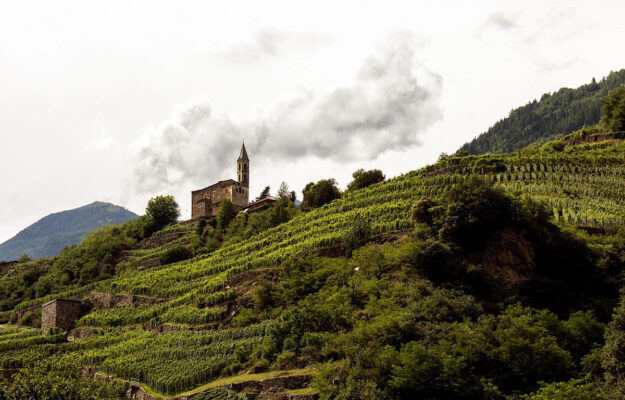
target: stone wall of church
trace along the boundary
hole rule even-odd
[[[240,186],[236,181],[230,180],[212,185],[204,189],[192,192],[192,219],[203,217],[208,217],[215,216],[219,213],[220,204],[223,199],[228,199],[233,202],[236,208],[242,208],[248,204],[249,193],[249,189]],[[199,201],[203,199],[210,199],[210,201]]]

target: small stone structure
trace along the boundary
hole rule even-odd
[[[42,305],[41,329],[44,331],[51,328],[59,328],[65,331],[71,331],[75,321],[82,315],[81,302],[77,300],[67,299],[56,299]]]

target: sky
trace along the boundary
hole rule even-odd
[[[236,1],[82,0],[32,1],[0,1],[0,243],[47,214],[99,201],[113,202],[141,215],[149,198],[162,194],[173,194],[181,206],[182,218],[190,218],[190,192],[223,179],[235,178],[236,159],[243,139],[251,159],[250,188],[253,197],[269,184],[275,193],[282,180],[299,193],[308,182],[333,177],[344,188],[357,168],[379,168],[390,178],[435,161],[441,152],[451,153],[519,106],[562,87],[575,87],[625,67],[625,28],[622,23],[625,1],[365,1]]]

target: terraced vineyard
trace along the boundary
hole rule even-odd
[[[526,149],[509,155],[450,157],[433,165],[357,191],[347,193],[340,199],[320,208],[297,216],[288,222],[260,233],[249,240],[224,246],[210,254],[173,264],[145,269],[129,269],[118,276],[69,292],[55,294],[18,305],[17,311],[57,298],[78,297],[88,291],[149,296],[164,300],[154,305],[128,306],[96,310],[78,320],[78,326],[99,328],[100,335],[67,343],[62,334],[44,334],[31,330],[17,331],[11,327],[0,331],[0,367],[17,368],[38,363],[75,363],[82,366],[91,365],[113,376],[142,383],[156,391],[167,394],[180,393],[211,381],[219,376],[238,372],[225,366],[242,365],[276,323],[272,320],[240,329],[231,328],[227,325],[237,294],[231,284],[233,279],[248,271],[279,267],[288,259],[317,249],[338,245],[348,235],[355,220],[366,220],[375,235],[412,230],[414,223],[410,216],[413,203],[424,196],[440,196],[452,185],[476,174],[512,193],[528,196],[548,203],[558,224],[599,228],[624,225],[625,209],[620,206],[625,196],[625,145],[622,141],[570,147],[563,150]],[[168,233],[181,232],[180,238],[154,249],[133,250],[127,253],[127,261],[139,261],[155,257],[175,245],[185,242],[193,228],[173,226]],[[215,331],[186,331],[157,334],[142,328],[166,323],[190,328],[220,322],[225,329]]]

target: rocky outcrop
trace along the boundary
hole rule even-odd
[[[497,232],[491,240],[488,240],[486,246],[479,252],[481,264],[485,273],[508,289],[518,287],[533,278],[536,274],[536,269],[534,249],[532,244],[520,233],[511,229],[507,229]]]

